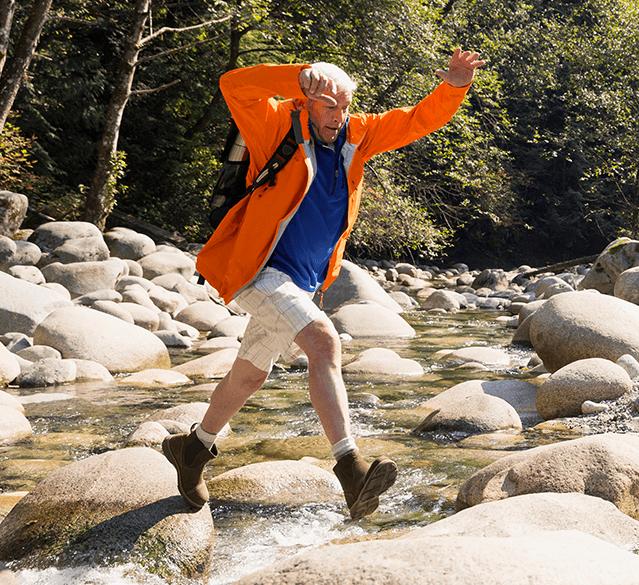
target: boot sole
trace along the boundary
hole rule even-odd
[[[353,520],[357,520],[374,512],[379,507],[379,496],[394,484],[397,476],[397,464],[388,458],[376,459],[372,464],[365,479],[364,485],[357,500],[350,509],[351,517]]]
[[[173,465],[177,472],[178,480],[178,490],[182,496],[192,508],[200,510],[205,504],[197,503],[190,499],[184,490],[182,486],[182,482],[178,464],[171,450],[169,442],[167,437],[162,443],[162,450],[165,456],[172,465]]]

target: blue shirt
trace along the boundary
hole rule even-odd
[[[331,145],[322,144],[315,136],[315,151],[317,163],[317,173],[297,211],[286,228],[271,258],[270,265],[288,275],[299,288],[312,293],[317,290],[326,277],[329,261],[346,224],[348,207],[348,192],[346,176],[341,151],[346,139],[347,122],[342,129],[336,141]],[[315,135],[311,124],[311,132]]]

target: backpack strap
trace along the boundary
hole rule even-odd
[[[247,190],[246,194],[249,194],[261,186],[268,182],[272,186],[274,183],[275,175],[287,164],[294,154],[298,146],[303,143],[303,137],[300,119],[300,111],[292,109],[291,114],[292,123],[289,131],[272,156],[258,175],[253,183]]]

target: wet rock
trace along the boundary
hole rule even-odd
[[[175,317],[175,319],[196,328],[200,331],[210,331],[221,321],[230,317],[229,311],[223,306],[211,301],[196,301],[178,313]]]
[[[71,294],[73,298],[104,289],[113,289],[119,277],[123,275],[125,268],[123,262],[119,259],[111,259],[106,261],[94,262],[76,262],[65,264],[57,262],[48,265],[42,268],[42,272],[48,282],[56,282],[65,287]]]
[[[20,366],[14,354],[7,349],[4,345],[0,343],[0,387],[5,386],[12,382],[20,373]]]
[[[69,359],[50,358],[46,358],[38,361],[22,371],[15,381],[18,386],[23,387],[39,387],[70,383],[74,381],[76,377],[76,365],[74,361]]]
[[[437,309],[442,309],[446,311],[455,311],[460,309],[461,305],[458,296],[451,291],[443,290],[434,290],[421,304],[422,308],[426,310]]]
[[[102,365],[94,361],[81,359],[73,359],[76,365],[76,383],[83,382],[101,381],[104,382],[113,382],[114,379],[110,372]]]
[[[128,436],[125,441],[125,445],[128,447],[154,447],[161,446],[163,441],[170,433],[163,425],[158,422],[149,421],[143,423]]]
[[[117,379],[120,385],[139,387],[148,387],[157,386],[166,387],[183,385],[187,385],[192,383],[190,379],[186,376],[177,372],[171,370],[157,369],[148,369]]]
[[[584,493],[610,501],[624,513],[636,519],[639,515],[639,435],[609,434],[595,435],[534,448],[523,452],[512,454],[492,463],[476,473],[462,485],[457,498],[456,507],[457,511],[482,503],[525,494],[548,492],[569,492]]]
[[[202,357],[194,359],[173,368],[173,371],[178,372],[192,379],[221,377],[229,372],[237,356],[238,350],[233,348],[226,348]]]
[[[390,298],[388,294],[367,272],[351,262],[344,260],[342,265],[339,276],[323,294],[323,309],[328,312],[336,311],[345,304],[355,304],[365,301],[372,301],[395,313],[401,313],[402,309],[400,305]]]
[[[477,347],[464,347],[446,354],[446,358],[450,360],[456,360],[468,362],[477,362],[490,365],[509,366],[511,363],[511,357],[504,351],[486,347]]]
[[[625,370],[620,366],[608,360],[599,358],[591,358],[573,362],[561,368],[552,374],[540,387],[537,396],[537,408],[541,416],[546,420],[556,418],[570,416],[577,416],[582,413],[582,404],[586,401],[594,401],[611,400],[617,398],[632,388],[632,381]]]
[[[56,310],[39,325],[34,334],[34,343],[48,345],[60,351],[64,358],[74,358],[94,361],[102,365],[112,373],[133,372],[151,368],[169,369],[171,364],[166,346],[152,333],[142,328],[127,323],[110,315],[82,307],[70,307]]]
[[[168,579],[205,578],[210,569],[213,547],[213,524],[209,507],[194,512],[178,494],[175,470],[165,457],[151,448],[129,448],[93,456],[66,466],[49,476],[18,503],[0,525],[0,559],[13,562],[13,568],[31,567],[35,568],[115,565],[129,562],[138,563]]]
[[[139,259],[138,262],[143,270],[143,276],[151,281],[156,277],[170,273],[178,274],[188,280],[195,274],[195,263],[183,253],[177,249],[177,252],[158,251]]]
[[[71,307],[72,303],[55,292],[28,282],[17,279],[5,273],[0,272],[0,332],[20,332],[31,336],[40,322],[54,310],[60,307]]]
[[[395,352],[391,350],[383,348],[371,348],[361,353],[351,362],[342,368],[344,373],[365,374],[400,375],[419,376],[424,373],[424,369],[417,361],[403,358]]]
[[[612,503],[603,499],[580,493],[534,493],[481,504],[458,512],[451,516],[410,532],[402,538],[419,538],[425,536],[454,536],[499,537],[503,538],[524,536],[539,532],[571,530],[577,530],[596,537],[627,551],[635,551],[639,545],[639,522],[623,513]]]
[[[11,406],[7,406],[0,404],[0,442],[13,442],[21,440],[31,435],[32,431],[31,425],[23,413]]]
[[[639,355],[639,307],[622,299],[587,291],[582,291],[557,295],[546,301],[531,317],[530,336],[534,349],[542,360],[547,370],[551,373],[570,363],[581,359],[594,358],[603,358],[614,362],[624,354]]]
[[[116,227],[104,234],[104,239],[109,249],[111,255],[123,259],[128,259],[136,261],[155,252],[156,252],[156,243],[148,236],[123,227]]]
[[[267,505],[296,506],[319,502],[343,502],[342,489],[335,475],[311,464],[300,461],[286,461],[256,463],[234,469],[217,476],[207,484],[212,502],[216,505]]]
[[[237,585],[323,585],[337,583],[344,585],[391,583],[395,585],[414,585],[417,575],[427,575],[427,582],[440,584],[471,585],[486,583],[493,585],[511,585],[515,583],[537,583],[547,585],[564,582],[588,585],[602,585],[613,582],[617,585],[634,585],[639,567],[639,557],[597,538],[578,531],[556,531],[509,538],[450,536],[371,541],[324,547],[302,553],[235,581]]]
[[[506,429],[521,429],[522,425],[519,417],[513,407],[504,400],[493,396],[482,394],[469,396],[458,402],[445,404],[427,416],[425,420],[413,431],[417,434],[432,432],[457,432],[473,434],[486,433]]]
[[[367,337],[415,337],[415,331],[400,315],[374,302],[365,302],[357,304],[350,304],[342,306],[338,311],[330,316],[339,334],[346,333],[354,338]]]
[[[20,194],[4,190],[0,190],[0,235],[10,237],[19,229],[26,216],[29,202],[27,196]]]

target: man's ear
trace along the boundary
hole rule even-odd
[[[304,99],[295,98],[294,100],[293,98],[293,104],[296,110],[303,110],[307,109],[308,101]]]

